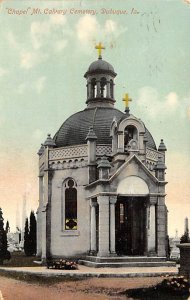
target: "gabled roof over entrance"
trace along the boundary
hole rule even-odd
[[[116,178],[123,172],[123,173],[127,173],[124,171],[129,170],[128,165],[132,165],[134,161],[134,164],[138,164],[143,171],[150,179],[152,181],[156,183],[160,182],[158,180],[149,170],[141,161],[135,154],[129,158],[124,164],[122,164],[120,168],[111,176],[110,181],[111,182]],[[130,176],[131,175],[137,175],[135,174],[127,174],[123,177],[127,177],[126,175]],[[132,173],[132,170],[129,172]]]
[[[133,155],[112,175],[110,179],[102,180],[98,180],[86,186],[86,189],[90,191],[89,197],[92,197],[92,194],[96,195],[100,193],[113,193],[119,195],[124,195],[129,196],[127,195],[145,196],[149,194],[156,193],[156,194],[161,192],[160,187],[168,183],[164,181],[160,182],[148,169],[141,161],[136,155]]]

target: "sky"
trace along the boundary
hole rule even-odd
[[[74,113],[85,108],[86,94],[86,84],[84,74],[91,62],[97,59],[97,53],[94,48],[95,44],[101,41],[106,48],[103,53],[103,58],[112,64],[117,74],[115,85],[116,108],[124,110],[122,98],[126,91],[133,100],[130,104],[130,111],[137,117],[141,118],[153,136],[158,147],[161,138],[163,138],[167,149],[166,157],[167,171],[166,202],[169,212],[168,221],[169,235],[174,236],[177,228],[179,235],[183,234],[185,217],[190,217],[190,88],[189,84],[190,72],[190,36],[189,32],[190,22],[190,0],[141,0],[93,1],[95,0],[25,1],[8,0],[0,2],[0,139],[1,143],[0,158],[0,206],[3,210],[5,221],[9,219],[11,230],[15,231],[16,217],[21,210],[24,195],[26,194],[28,213],[32,208],[36,211],[38,204],[38,157],[37,152],[49,132],[53,136],[65,120]]]

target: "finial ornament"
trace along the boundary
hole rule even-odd
[[[102,54],[102,50],[105,49],[105,48],[101,42],[99,42],[99,44],[95,46],[95,49],[99,50],[98,51],[98,58],[101,59],[102,59],[102,55],[100,54]]]
[[[128,97],[130,96],[126,93],[124,96],[124,98],[122,99],[125,103],[125,112],[129,112],[129,101],[132,101],[132,99]]]

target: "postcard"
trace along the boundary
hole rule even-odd
[[[9,220],[10,232],[14,233],[19,229],[24,240],[25,218],[30,216],[30,212],[34,211],[38,219],[38,244],[42,243],[43,235],[52,236],[46,242],[46,249],[38,245],[39,256],[45,259],[50,255],[61,256],[62,242],[70,237],[64,256],[69,256],[70,251],[77,257],[86,253],[98,253],[102,257],[108,253],[121,253],[125,255],[143,255],[151,251],[166,255],[162,247],[158,245],[163,237],[157,227],[151,223],[158,224],[167,231],[167,236],[180,239],[188,225],[190,214],[190,107],[189,69],[190,49],[190,0],[145,0],[141,1],[133,0],[56,0],[0,0],[0,134],[1,140],[0,163],[0,187],[1,193],[0,206],[3,212],[4,224]],[[167,216],[164,221],[156,221],[164,206]],[[59,228],[59,237],[57,241],[54,232]],[[131,232],[121,241],[124,231]],[[43,223],[43,212],[49,225]],[[105,230],[109,231],[109,238],[104,237]],[[139,205],[138,196],[145,200]],[[108,200],[109,210],[105,209]],[[125,197],[135,200],[124,200]],[[151,205],[157,207],[152,210]]]

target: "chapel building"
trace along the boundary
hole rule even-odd
[[[126,104],[125,113],[115,108],[114,81],[117,74],[111,64],[102,59],[100,52],[98,59],[91,63],[85,74],[87,93],[86,108],[71,116],[64,122],[53,138],[49,135],[39,151],[39,205],[37,215],[37,253],[42,259],[72,257],[92,261],[96,261],[96,258],[102,258],[130,256],[135,257],[156,257],[165,259],[167,255],[167,209],[165,203],[165,154],[166,148],[162,139],[158,149],[152,136],[141,119],[130,113],[128,105],[130,99],[126,93],[124,100]]]

